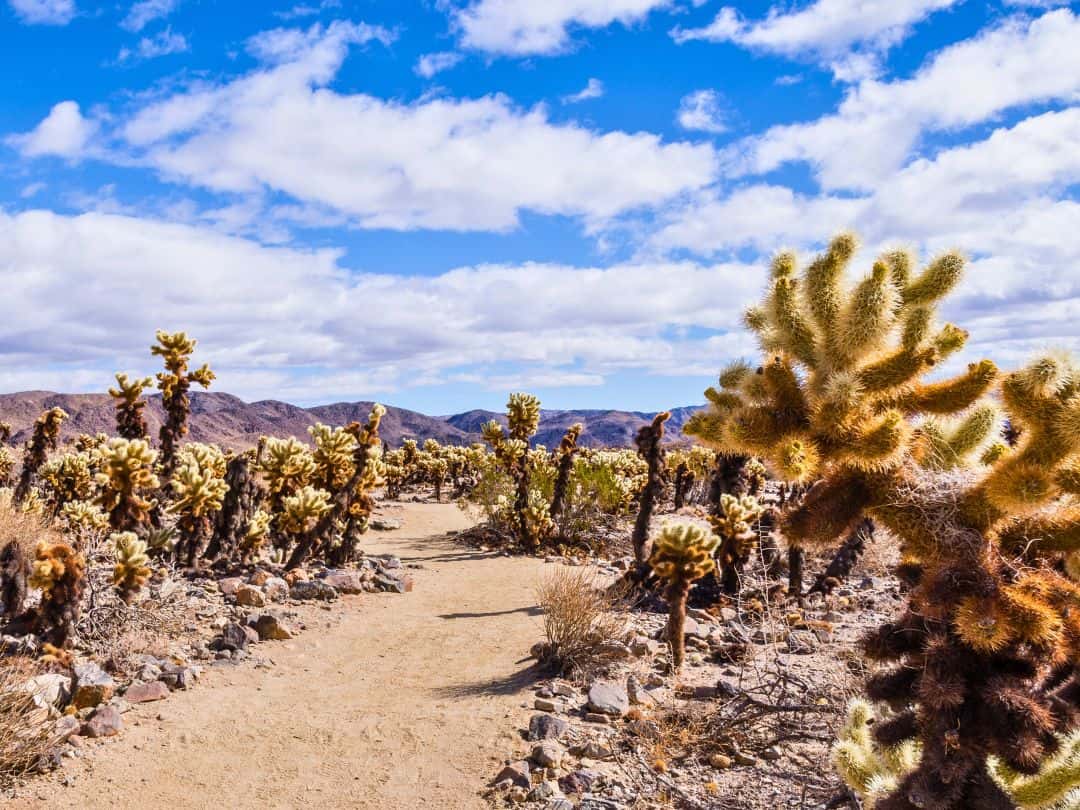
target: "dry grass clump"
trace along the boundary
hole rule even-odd
[[[0,658],[0,786],[5,786],[18,777],[39,770],[56,744],[56,732],[46,710],[36,704],[32,693],[24,687],[28,679],[42,673],[42,668],[24,657]]]
[[[584,567],[557,566],[537,587],[538,603],[543,612],[546,641],[537,652],[541,664],[555,668],[565,674],[583,674],[601,667],[615,657],[617,644],[623,640],[627,631],[627,620],[623,603],[592,570]]]

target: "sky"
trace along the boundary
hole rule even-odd
[[[941,313],[972,334],[960,363],[987,356],[1008,368],[1047,348],[1080,350],[1080,3],[1027,0],[799,0],[787,3],[672,0],[0,0],[0,264],[7,307],[0,323],[0,390],[105,391],[114,371],[153,372],[148,347],[156,329],[184,330],[200,341],[197,356],[219,373],[214,388],[252,400],[277,398],[303,405],[366,398],[436,414],[503,406],[509,391],[533,391],[547,407],[651,410],[696,403],[727,361],[756,354],[739,317],[763,292],[769,255],[790,247],[809,258],[836,232],[853,228],[863,241],[853,271],[866,272],[879,250],[906,244],[925,258],[956,247],[971,259],[963,284]]]

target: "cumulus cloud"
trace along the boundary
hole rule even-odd
[[[518,56],[551,54],[566,50],[571,44],[570,36],[572,28],[603,28],[615,23],[630,25],[645,19],[653,10],[669,6],[672,0],[544,0],[479,0],[456,12],[454,18],[463,46],[491,53]]]
[[[603,82],[596,78],[590,78],[584,88],[579,92],[567,95],[562,98],[563,104],[573,104],[602,97],[606,91]]]
[[[66,25],[73,20],[77,13],[74,0],[8,0],[9,5],[18,18],[23,22],[27,24],[58,25]]]
[[[200,349],[220,373],[222,387],[247,397],[290,396],[307,400],[362,396],[373,390],[394,390],[414,384],[418,377],[437,382],[470,370],[484,378],[517,375],[496,370],[508,362],[527,364],[533,381],[547,377],[549,384],[589,384],[618,369],[674,370],[696,357],[696,343],[671,336],[680,327],[737,330],[740,309],[754,296],[763,274],[740,265],[657,262],[597,268],[544,264],[467,266],[431,277],[349,272],[337,251],[270,247],[205,228],[95,212],[72,217],[34,210],[16,215],[0,214],[0,272],[20,303],[0,325],[0,378],[5,388],[51,384],[56,366],[81,373],[89,388],[101,389],[115,368],[146,369],[150,364],[145,347],[155,328],[185,328],[200,339]]]
[[[452,52],[435,52],[422,55],[414,68],[414,72],[421,77],[429,79],[440,73],[457,65],[464,58],[461,53]]]
[[[1020,105],[1077,98],[1080,93],[1080,50],[1072,46],[1080,36],[1080,17],[1065,8],[1034,18],[1009,19],[977,36],[942,49],[910,78],[889,81],[865,80],[848,91],[837,112],[810,122],[775,126],[734,146],[728,154],[728,169],[735,174],[763,174],[793,161],[810,163],[823,187],[834,189],[872,189],[905,163],[925,132],[957,131],[985,121]]]
[[[180,0],[141,0],[132,5],[120,24],[124,29],[134,32],[139,32],[147,25],[155,20],[162,19],[170,15],[179,5]]]
[[[254,36],[247,49],[265,65],[250,74],[218,84],[203,83],[153,100],[115,117],[108,134],[112,160],[155,168],[166,180],[242,196],[282,193],[291,205],[342,218],[358,227],[399,229],[500,230],[514,228],[522,211],[582,218],[590,224],[659,204],[713,182],[719,165],[711,145],[666,142],[652,133],[598,132],[573,123],[552,123],[543,105],[523,110],[502,94],[472,99],[424,99],[409,103],[329,90],[351,44],[389,40],[390,34],[379,28],[347,22],[305,29],[279,29]],[[32,133],[19,141],[24,154],[75,153],[90,134],[74,102],[64,102]]]
[[[961,0],[817,0],[804,8],[793,10],[777,6],[771,7],[764,19],[752,21],[746,19],[734,7],[722,7],[710,25],[692,29],[675,28],[671,35],[680,43],[695,40],[731,42],[753,50],[775,53],[790,57],[811,57],[832,65],[839,78],[848,79],[873,71],[877,55],[906,38],[914,25],[937,11],[957,4]],[[863,49],[864,53],[852,54],[852,49]]]
[[[7,137],[7,143],[15,148],[25,157],[56,156],[71,158],[81,157],[98,127],[96,123],[83,117],[78,104],[73,101],[64,101],[55,105],[46,118],[42,120],[34,130],[24,134],[15,135]]]
[[[693,92],[682,98],[677,114],[677,121],[682,128],[689,130],[697,130],[717,134],[727,131],[728,126],[725,120],[725,114],[722,107],[720,95],[714,90],[707,89]]]

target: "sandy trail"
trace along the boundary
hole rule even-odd
[[[465,528],[468,519],[453,505],[411,504],[394,513],[405,522],[402,531],[368,534],[363,548],[370,553],[392,553],[425,568],[414,571],[415,591],[404,596],[383,594],[349,597],[331,614],[312,610],[308,630],[292,641],[260,644],[259,654],[271,657],[277,666],[266,670],[209,668],[204,682],[161,703],[138,706],[125,716],[128,727],[120,737],[65,766],[73,785],[43,784],[37,799],[20,798],[17,807],[110,808],[453,808],[457,810],[486,807],[477,792],[514,748],[514,724],[506,716],[521,711],[522,690],[530,680],[523,657],[542,634],[534,595],[542,564],[535,559],[499,557],[473,552],[438,537],[448,529]]]

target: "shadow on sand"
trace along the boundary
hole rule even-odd
[[[520,693],[542,679],[551,675],[550,671],[534,663],[506,677],[468,683],[458,684],[441,687],[432,690],[433,694],[442,699],[464,699],[479,696],[505,696]]]

